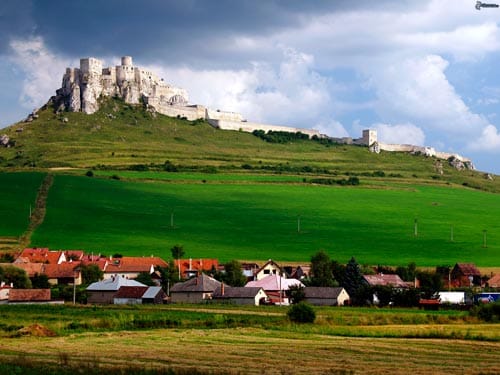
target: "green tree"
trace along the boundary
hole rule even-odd
[[[353,256],[346,266],[343,283],[343,287],[345,288],[349,295],[353,304],[360,305],[364,305],[366,302],[365,298],[367,294],[366,286],[367,286],[363,279],[359,264],[357,262]]]
[[[330,287],[335,285],[335,280],[333,276],[332,269],[332,263],[329,256],[324,250],[320,250],[315,254],[311,257],[311,285],[321,287]]]
[[[296,304],[304,300],[305,298],[305,294],[304,287],[300,285],[296,284],[289,287],[287,293],[292,303],[292,304]]]
[[[156,284],[153,280],[151,274],[148,272],[140,272],[136,278],[134,280],[148,286],[155,286]]]
[[[182,258],[185,254],[185,253],[184,249],[182,245],[176,244],[171,249],[171,253],[173,258],[178,260]]]
[[[236,260],[232,260],[227,263],[224,266],[225,271],[222,276],[223,281],[227,284],[234,287],[243,287],[246,283],[246,278],[243,274],[242,267],[240,262]]]
[[[287,315],[292,322],[301,323],[313,323],[316,317],[314,309],[308,304],[304,302],[300,302],[297,304],[292,305],[290,309],[288,310]]]
[[[416,275],[420,282],[420,290],[424,298],[430,298],[436,293],[443,288],[443,280],[441,275],[437,273],[428,271],[421,271]]]
[[[32,288],[39,289],[47,289],[51,286],[48,279],[47,275],[35,273],[35,274],[32,280]]]
[[[167,267],[156,266],[156,270],[160,273],[161,281],[161,285],[164,291],[168,293],[170,288],[176,283],[180,281],[178,275],[178,270],[173,260],[170,260]]]
[[[96,282],[102,280],[104,275],[103,271],[95,264],[91,264],[87,265],[81,265],[80,268],[81,273],[82,277],[82,284],[84,285],[88,285],[94,282]]]
[[[31,282],[27,275],[25,271],[19,268],[12,266],[6,266],[4,267],[0,267],[0,281],[7,283],[13,283],[14,288],[20,289],[24,289],[31,288],[32,286]]]

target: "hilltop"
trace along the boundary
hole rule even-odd
[[[99,110],[90,115],[80,112],[58,112],[50,102],[40,110],[31,122],[19,122],[3,130],[3,134],[8,136],[11,147],[0,147],[0,168],[29,168],[144,169],[167,168],[174,166],[176,170],[211,172],[241,172],[280,173],[321,176],[359,176],[363,182],[385,180],[404,183],[424,182],[434,184],[457,184],[494,192],[500,192],[500,182],[498,178],[489,179],[484,173],[468,170],[458,171],[445,162],[429,156],[390,152],[372,153],[366,147],[337,144],[323,140],[292,139],[283,143],[270,143],[250,133],[217,129],[211,126],[204,120],[189,121],[184,119],[170,117],[149,111],[144,104],[133,105],[116,98],[101,99]]]

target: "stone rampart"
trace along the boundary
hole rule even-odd
[[[216,128],[224,130],[232,130],[237,131],[252,132],[256,130],[262,130],[266,132],[273,131],[279,131],[295,133],[298,132],[309,135],[309,137],[315,136],[320,137],[324,137],[319,131],[312,129],[306,129],[289,127],[285,126],[271,125],[251,122],[243,121],[228,121],[224,120],[208,119],[209,123]]]

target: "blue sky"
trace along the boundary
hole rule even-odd
[[[241,0],[185,0],[181,1],[77,0],[1,0],[0,5],[0,128],[23,118],[34,108],[44,104],[60,85],[66,66],[78,66],[80,58],[92,56],[104,60],[105,65],[117,65],[121,56],[132,55],[135,64],[153,69],[168,82],[186,88],[190,94],[190,102],[242,113],[247,120],[317,129],[329,135],[358,137],[364,128],[378,129],[380,141],[388,143],[406,143],[431,146],[441,151],[454,152],[472,158],[478,170],[500,174],[500,27],[500,8],[476,10],[474,0],[365,1]]]

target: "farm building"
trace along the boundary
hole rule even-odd
[[[257,287],[261,288],[265,291],[269,298],[270,302],[280,304],[288,304],[289,300],[287,296],[287,292],[291,286],[298,286],[305,287],[299,280],[293,279],[286,279],[276,274],[271,274],[259,280],[248,282],[244,287]]]
[[[334,306],[342,306],[348,302],[350,297],[345,289],[341,287],[305,287],[304,290],[305,297],[305,301],[313,305]]]
[[[115,295],[113,299],[113,304],[161,304],[166,296],[164,292],[161,287],[143,286],[122,286]]]
[[[172,303],[198,303],[212,299],[212,295],[219,289],[221,288],[221,283],[211,277],[204,274],[198,276],[184,282],[176,283],[170,290],[170,299]]]
[[[451,281],[452,287],[462,287],[481,286],[481,275],[479,271],[474,264],[463,264],[457,263],[454,267],[451,272]]]
[[[226,302],[238,305],[253,305],[257,306],[266,303],[268,299],[266,292],[260,287],[227,287],[222,284],[222,287],[215,292],[213,296],[213,299],[223,302]]]
[[[127,279],[119,275],[115,275],[109,279],[106,279],[102,281],[93,283],[88,286],[86,290],[88,295],[88,299],[87,302],[91,304],[112,304],[115,295],[119,290],[123,286],[139,286],[144,287],[147,286],[134,280]]]
[[[51,293],[50,289],[11,289],[9,293],[8,303],[23,304],[28,304],[47,303],[51,302]]]
[[[384,274],[380,273],[373,275],[363,275],[365,282],[370,286],[390,286],[394,288],[404,289],[408,289],[409,287],[408,283],[404,282],[397,274]]]

